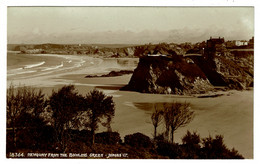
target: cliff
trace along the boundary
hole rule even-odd
[[[179,94],[189,94],[204,93],[208,91],[213,89],[213,87],[202,70],[188,58],[183,58],[182,56],[175,55],[171,56],[149,56],[141,57],[138,65],[134,72],[128,85],[121,89],[126,90],[136,91],[144,93],[156,93]]]
[[[226,87],[230,89],[234,89],[241,90],[246,89],[249,87],[253,87],[254,70],[253,65],[254,67],[254,52],[252,51],[232,51],[221,55],[214,56],[213,58],[205,59],[202,56],[201,58],[197,57],[191,57],[195,64],[197,64],[205,74],[213,86],[222,86]]]
[[[237,54],[230,52],[220,56],[215,56],[211,58],[206,58],[202,56],[183,56],[174,54],[170,56],[144,56],[139,59],[139,63],[132,76],[128,85],[127,85],[121,89],[146,93],[153,93],[176,94],[184,95],[205,93],[214,90],[214,86],[223,86],[230,89],[246,89],[251,86],[253,86],[253,56],[252,52],[241,52]]]

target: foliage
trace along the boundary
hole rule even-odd
[[[70,135],[70,139],[71,137],[70,141],[73,142],[84,142],[84,144],[87,144],[85,145],[90,146],[92,144],[91,139],[92,139],[91,135],[91,131],[89,130],[82,130],[74,129],[76,130],[71,129],[67,130],[70,132],[68,132]]]
[[[158,155],[167,156],[171,159],[176,159],[181,158],[181,148],[178,144],[170,143],[167,141],[161,141],[157,142],[157,150],[156,148]]]
[[[201,140],[203,141],[202,144],[203,144],[202,151],[202,155],[201,157],[205,159],[243,159],[243,156],[238,153],[234,148],[231,150],[229,150],[226,146],[223,141],[223,136],[219,135],[216,135],[215,139],[210,136]]]
[[[152,123],[154,127],[154,138],[158,137],[157,136],[157,128],[160,124],[163,118],[162,116],[162,112],[158,107],[156,104],[154,107],[154,111],[151,116]]]
[[[113,117],[114,117],[115,107],[114,103],[112,99],[112,96],[107,96],[102,92],[95,89],[85,96],[87,97],[85,98],[88,105],[88,107],[86,110],[88,111],[89,123],[89,127],[91,131],[92,135],[92,142],[94,145],[95,141],[95,132],[98,128],[98,123],[101,123],[102,119],[105,118],[106,118],[106,122],[102,123],[103,126],[107,127],[108,131],[111,131],[111,127],[110,124]]]
[[[16,88],[11,84],[7,91],[7,126],[8,140],[11,141],[11,144],[8,144],[8,149],[15,149],[18,145],[18,147],[23,145],[23,142],[27,142],[25,141],[28,140],[28,137],[24,137],[23,139],[18,135],[23,134],[20,132],[21,130],[26,131],[30,130],[30,134],[25,132],[24,134],[28,134],[31,138],[30,141],[36,143],[31,145],[37,147],[37,142],[35,136],[39,135],[37,129],[41,129],[45,124],[43,118],[40,117],[40,113],[43,111],[46,106],[46,102],[43,94],[41,90],[37,92],[32,88],[24,86],[20,86]],[[19,137],[19,143],[17,142]]]
[[[159,156],[160,155],[167,156],[172,159],[180,158],[181,159],[243,159],[243,156],[238,153],[235,149],[229,150],[226,146],[223,141],[223,137],[221,135],[217,135],[215,136],[217,137],[213,138],[211,136],[204,138],[201,141],[199,134],[195,133],[196,132],[190,133],[192,132],[187,131],[187,134],[182,138],[183,144],[179,145],[179,144],[170,143],[167,141],[160,140],[156,143],[157,147],[156,149]]]
[[[164,114],[167,119],[165,122],[170,128],[171,132],[171,138],[172,144],[174,141],[174,133],[179,127],[183,127],[190,123],[193,120],[194,116],[194,112],[192,111],[190,111],[190,104],[186,103],[183,103],[175,102],[171,104],[164,104]],[[166,122],[167,121],[167,124]]]
[[[201,139],[199,134],[188,132],[182,139],[182,144],[170,143],[163,134],[156,134],[153,143],[149,137],[141,133],[136,133],[124,136],[124,143],[122,143],[119,133],[110,131],[95,134],[95,143],[93,146],[93,131],[85,129],[79,130],[78,122],[83,116],[88,118],[89,123],[85,124],[88,129],[92,122],[90,118],[95,118],[96,131],[98,127],[98,123],[103,123],[103,126],[109,127],[111,120],[114,115],[114,104],[112,98],[103,94],[104,93],[95,90],[91,92],[85,97],[78,94],[75,90],[74,86],[69,85],[63,87],[56,92],[53,92],[48,101],[49,109],[52,114],[52,120],[46,124],[46,119],[43,115],[46,111],[46,101],[42,92],[35,92],[35,90],[27,87],[14,88],[13,86],[7,89],[7,153],[12,152],[62,152],[80,153],[123,154],[128,154],[121,158],[136,159],[156,158],[187,159],[243,159],[243,156],[238,153],[234,148],[230,150],[224,143],[223,136],[217,135],[214,139],[211,136]],[[182,119],[184,117],[178,117],[178,110],[188,109],[189,104],[174,103],[174,105],[170,104],[164,106],[166,110],[160,110],[156,105],[154,113],[151,117],[154,126],[157,127],[162,119],[166,116],[165,111],[168,110],[173,113],[167,113],[169,124],[169,130],[175,129],[172,125],[174,121]],[[179,127],[186,125],[189,122],[185,120],[178,124],[173,124]],[[106,118],[105,123],[101,122]],[[189,116],[193,115],[192,111]],[[86,115],[82,115],[83,111]],[[101,158],[107,158],[106,156]]]
[[[152,143],[149,137],[141,133],[135,133],[131,135],[126,135],[124,138],[124,140],[125,144],[129,145],[133,147],[140,147],[147,148],[152,147]]]
[[[95,143],[99,143],[111,145],[120,144],[118,143],[122,142],[120,136],[121,135],[117,132],[104,132],[100,133],[97,133],[96,136]]]
[[[201,138],[200,140],[200,135],[195,132],[191,133],[190,131],[187,131],[187,133],[182,139],[183,144],[182,147],[183,150],[182,157],[186,159],[196,159],[200,157],[201,153],[200,148],[201,148],[200,146]]]
[[[53,120],[54,130],[55,128],[55,134],[56,140],[59,145],[58,147],[61,151],[65,151],[66,147],[67,147],[67,143],[69,139],[69,135],[66,130],[70,128],[73,124],[73,119],[75,119],[78,113],[84,106],[85,105],[84,98],[75,91],[75,87],[72,85],[67,85],[69,86],[65,86],[58,90],[58,92],[53,91],[52,94],[49,99],[49,106],[53,114],[52,116]]]
[[[162,120],[163,119],[165,127],[165,132],[164,134],[167,141],[169,138],[169,132],[171,132],[171,141],[173,144],[174,140],[174,133],[179,127],[183,127],[185,126],[193,120],[194,116],[194,112],[190,110],[190,104],[188,103],[172,102],[174,103],[164,103],[163,105],[163,109],[159,109],[158,106],[158,105],[154,107],[154,111],[151,116],[153,127],[154,125],[154,138],[156,138],[157,128]]]

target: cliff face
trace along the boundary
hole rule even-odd
[[[246,52],[240,51],[242,52],[231,53],[223,56],[215,57],[214,61],[216,65],[216,72],[220,74],[226,83],[229,88],[241,90],[246,89],[253,86],[253,52]]]
[[[147,56],[140,58],[138,66],[135,70],[131,79],[128,85],[121,89],[125,90],[129,90],[141,92],[146,93],[155,93],[178,94],[187,94],[204,93],[208,91],[214,89],[205,75],[198,66],[191,61],[191,59],[184,58],[177,55],[175,55],[171,57],[157,56]]]
[[[164,56],[144,56],[139,59],[139,63],[132,76],[130,81],[127,86],[123,87],[122,90],[127,90],[136,91],[144,93],[154,93],[177,94],[194,94],[205,93],[214,89],[214,86],[224,86],[231,89],[245,89],[253,85],[253,53],[242,53],[238,54],[228,53],[222,56],[215,56],[214,58],[206,59],[202,56],[198,56],[184,57],[180,55]]]

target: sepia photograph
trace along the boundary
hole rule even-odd
[[[255,10],[254,6],[99,6],[7,6],[7,12],[6,97],[6,158],[69,159],[254,159],[254,62]]]

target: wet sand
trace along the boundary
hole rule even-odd
[[[43,91],[50,96],[52,89],[57,89],[65,84],[74,84],[79,93],[84,95],[93,89],[97,88],[107,94],[113,96],[116,106],[115,116],[112,122],[112,130],[120,133],[122,140],[125,135],[140,132],[151,137],[153,133],[153,126],[150,118],[152,107],[154,103],[160,103],[178,101],[191,103],[191,107],[195,112],[195,118],[190,124],[185,127],[178,129],[175,134],[175,142],[181,143],[181,138],[186,134],[187,130],[194,131],[200,134],[201,137],[213,136],[219,134],[224,136],[224,142],[229,149],[234,148],[246,158],[253,158],[253,90],[241,91],[232,90],[222,96],[211,98],[198,98],[190,96],[163,95],[161,94],[144,94],[136,92],[121,91],[117,90],[122,86],[128,83],[132,75],[127,75],[115,77],[89,78],[84,78],[84,74],[80,74],[70,75],[72,74],[58,77],[53,77],[52,80],[60,81],[61,84],[50,87],[42,87]],[[164,128],[162,124],[159,128],[158,133],[163,132]],[[99,132],[106,129],[99,128]]]

